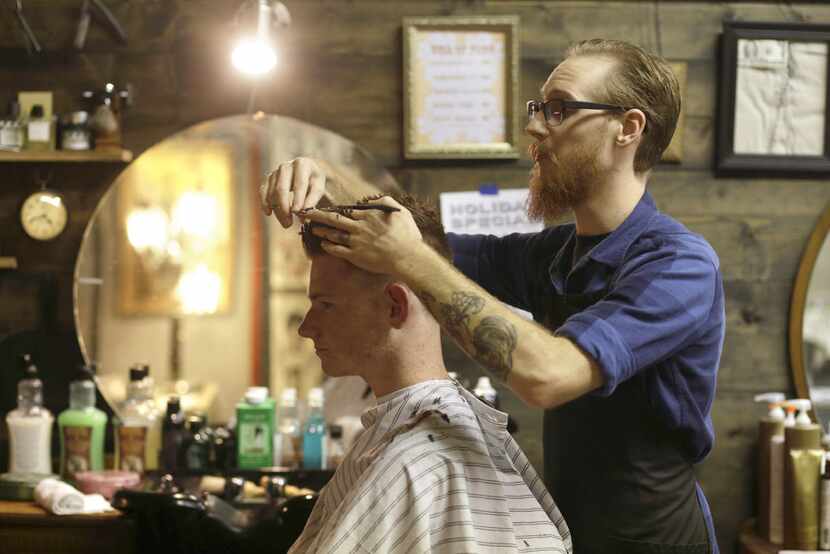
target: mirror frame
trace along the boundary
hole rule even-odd
[[[798,398],[811,398],[806,373],[803,346],[803,329],[804,313],[808,289],[814,268],[819,254],[830,232],[830,204],[824,210],[810,236],[801,259],[791,298],[788,336],[789,342],[788,348],[789,352],[791,371]]]

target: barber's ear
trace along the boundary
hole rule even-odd
[[[647,119],[643,111],[635,108],[627,111],[624,115],[621,128],[616,138],[616,142],[618,146],[627,146],[632,143],[637,141],[641,137],[645,131]]]
[[[402,284],[393,282],[388,284],[385,289],[385,292],[390,301],[389,306],[389,320],[391,325],[395,328],[400,328],[407,320],[410,306],[409,299],[406,288]]]

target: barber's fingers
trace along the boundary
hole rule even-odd
[[[325,192],[326,176],[321,172],[313,172],[310,178],[308,191],[305,199],[300,209],[314,208],[323,196]]]
[[[313,159],[301,157],[281,164],[273,171],[266,176],[260,186],[260,193],[261,209],[266,216],[273,213],[283,227],[290,227],[293,220],[291,212],[316,206],[325,193],[326,176],[320,167]]]
[[[321,246],[326,253],[342,258],[348,259],[352,255],[352,251],[349,247],[333,243],[327,240],[321,241]]]
[[[311,177],[311,168],[308,163],[303,163],[298,160],[293,171],[293,178],[292,183],[293,199],[291,207],[291,211],[297,211],[303,208],[309,186],[309,181]]]
[[[318,226],[314,226],[311,232],[315,235],[329,242],[340,245],[346,246],[350,246],[351,240],[351,236],[349,232],[333,228]]]
[[[369,204],[379,204],[396,207],[405,210],[406,208],[390,196],[386,195],[382,195],[367,202]]]
[[[308,221],[328,226],[337,229],[349,232],[358,230],[359,223],[354,219],[336,212],[331,212],[319,210],[313,210],[296,214],[304,221]],[[358,213],[358,210],[353,210],[352,214]]]

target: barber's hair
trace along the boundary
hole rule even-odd
[[[645,131],[635,156],[634,169],[637,173],[646,172],[656,165],[670,142],[675,131],[681,108],[681,99],[678,81],[668,63],[662,58],[648,53],[639,47],[623,41],[603,39],[592,39],[573,44],[566,50],[566,57],[589,55],[606,56],[616,61],[616,66],[611,69],[602,91],[596,91],[600,96],[597,101],[621,106],[638,108],[644,112],[647,119]]]
[[[417,198],[407,193],[394,191],[386,194],[410,211],[416,224],[422,235],[423,241],[448,260],[452,260],[452,255],[446,235],[437,210],[433,204]],[[300,232],[305,252],[309,257],[326,254],[321,245],[322,239],[311,232],[313,223],[306,223],[302,227]]]

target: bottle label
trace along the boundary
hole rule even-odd
[[[30,121],[28,124],[28,137],[29,141],[40,142],[46,142],[50,141],[50,121]]]
[[[145,456],[147,440],[147,428],[140,426],[119,426],[117,429],[119,469],[127,471],[134,471],[140,473],[145,472]]]
[[[65,426],[63,429],[63,434],[65,453],[65,465],[63,469],[63,474],[66,479],[74,480],[76,473],[91,470],[92,427],[88,426]]]

